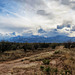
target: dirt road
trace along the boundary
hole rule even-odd
[[[51,55],[55,52],[53,51],[49,52],[46,52],[34,55],[30,56],[31,57],[26,57],[19,59],[11,61],[1,63],[0,66],[0,75],[13,75],[11,73],[14,67],[15,68],[23,68],[21,69],[25,68],[24,69],[29,67],[36,66],[40,63],[36,62],[30,62],[31,60],[36,61],[34,60],[39,60],[47,57],[51,57],[49,56]],[[17,74],[16,73],[16,75],[17,75]],[[20,73],[20,75],[21,75],[21,74]]]

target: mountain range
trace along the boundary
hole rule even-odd
[[[61,43],[69,41],[75,42],[75,37],[70,37],[62,35],[58,35],[53,37],[47,37],[35,35],[27,36],[29,37],[22,36],[18,35],[20,36],[15,36],[9,37],[8,35],[6,36],[2,36],[0,33],[0,41],[4,40],[5,41],[14,42],[18,42],[22,43],[26,42],[31,43],[39,43],[37,42],[41,43],[45,42],[48,43],[52,43],[56,42],[57,43]]]

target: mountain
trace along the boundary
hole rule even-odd
[[[39,43],[37,42],[41,43],[45,42],[48,43],[52,43],[56,42],[57,43],[61,43],[69,41],[75,42],[75,37],[70,37],[62,35],[60,35],[53,37],[46,37],[37,35],[25,36],[19,36],[21,35],[17,36],[14,34],[16,33],[14,33],[3,35],[0,33],[0,41],[4,40],[5,41],[14,42],[18,42],[22,43],[26,42],[33,43]],[[11,36],[10,37],[10,35],[11,35]]]
[[[35,36],[33,35],[29,37],[21,36],[9,37],[11,38],[6,39],[6,41],[15,42],[21,42],[22,43],[27,42],[32,43],[36,42],[36,43],[40,42],[40,43],[44,42],[48,43],[52,43],[56,42],[57,43],[61,43],[69,41],[71,41],[75,42],[75,37],[71,37],[60,35],[53,37],[49,37],[37,36],[39,35]]]

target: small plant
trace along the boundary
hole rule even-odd
[[[72,74],[70,70],[65,70],[65,75],[69,74],[67,73]]]
[[[49,46],[53,49],[57,48],[55,47],[59,45],[57,43],[53,43]]]
[[[44,66],[40,66],[40,68],[43,72],[44,69]]]
[[[50,74],[51,69],[49,68],[51,67],[47,67],[46,69],[45,67],[45,72],[48,74]]]
[[[71,40],[66,43],[64,43],[64,48],[69,48],[70,49],[72,44]]]
[[[43,62],[45,65],[49,65],[50,61],[51,60],[45,59],[44,58]]]
[[[72,56],[71,58],[69,59],[73,61],[74,60]]]
[[[58,69],[56,68],[54,69],[55,75],[57,75]]]
[[[60,50],[56,51],[55,50],[54,54],[58,54],[62,52],[58,51]]]
[[[51,68],[51,71],[52,75],[54,74],[54,68]]]
[[[62,71],[61,69],[60,75],[64,75],[63,69]]]

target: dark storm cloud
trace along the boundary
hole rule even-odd
[[[44,10],[38,10],[37,13],[39,15],[44,16],[48,18],[53,18],[54,17],[52,13],[48,13]]]

